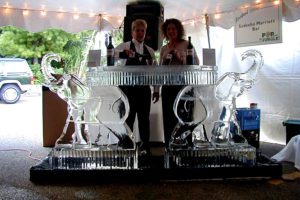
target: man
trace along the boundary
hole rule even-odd
[[[138,125],[140,136],[141,142],[139,146],[141,150],[148,154],[150,153],[150,147],[149,143],[150,133],[150,121],[149,119],[151,103],[151,91],[150,86],[137,86],[120,86],[121,90],[124,92],[128,99],[130,108],[129,116],[126,120],[127,125],[133,130],[133,127],[136,115],[137,115],[138,121],[139,127]],[[147,25],[146,21],[142,19],[137,19],[132,22],[131,29],[132,40],[121,44],[116,47],[116,51],[119,51],[119,58],[126,60],[125,65],[151,65],[155,62],[154,50],[150,47],[144,44],[145,34],[146,36]],[[155,91],[152,98],[153,102],[156,103],[159,98],[159,93]]]

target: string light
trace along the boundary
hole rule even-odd
[[[241,8],[241,10],[250,8],[250,5],[248,4],[244,4],[246,5],[241,6],[240,10]]]
[[[186,25],[187,23],[188,22],[184,21],[183,20],[182,25]]]
[[[24,6],[24,8],[13,8],[8,5],[8,3],[7,2],[5,6],[0,6],[0,12],[2,8],[2,10],[3,14],[8,15],[9,15],[13,12],[12,11],[21,11],[24,17],[30,15],[30,13],[38,12],[39,13],[41,17],[46,17],[48,13],[55,13],[58,19],[63,19],[65,16],[65,14],[71,14],[74,20],[78,20],[81,16],[87,16],[91,18],[93,17],[97,17],[98,15],[97,16],[94,12],[86,13],[82,13],[77,11],[77,8],[74,8],[74,12],[69,12],[62,9],[64,8],[60,7],[59,6],[59,11],[46,11],[46,9],[44,5],[41,6],[41,9],[31,9],[27,8],[27,5]]]
[[[64,17],[64,13],[62,12],[61,12],[57,14],[57,16],[60,20],[61,19]]]
[[[221,18],[221,14],[220,13],[216,13],[214,16],[215,19],[220,19]]]
[[[23,12],[22,12],[24,16],[28,16],[29,15],[29,11],[27,10],[23,10]]]
[[[190,24],[193,26],[195,26],[195,20],[191,20]]]
[[[240,10],[248,9],[252,7],[258,8],[262,8],[264,5],[261,0],[253,0],[253,3],[251,4],[245,4],[239,7]],[[201,20],[197,20],[197,17],[190,19],[189,19],[182,21],[183,26],[184,25],[188,25],[194,26],[196,22],[200,21],[200,23],[205,24],[205,19],[204,14],[203,17],[202,16]],[[213,16],[214,19],[217,20],[221,19],[223,14],[235,12],[238,9],[233,9],[235,10],[230,10],[219,12],[221,11],[217,11],[214,13],[209,14],[212,16]],[[281,1],[279,0],[271,0],[267,1],[270,2],[276,5],[279,5]],[[300,2],[300,0],[295,0],[295,2]]]
[[[89,13],[89,17],[94,17],[95,15],[95,13],[91,12]]]
[[[48,13],[44,10],[42,11],[41,12],[41,16],[45,17],[47,14]]]
[[[6,15],[10,14],[10,9],[9,8],[5,8],[4,10],[4,14],[6,14]]]
[[[102,14],[102,18],[105,20],[109,21],[109,17],[104,15],[104,17]]]
[[[73,17],[73,19],[78,20],[79,18],[79,14],[74,14]]]

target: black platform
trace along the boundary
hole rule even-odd
[[[93,170],[81,169],[51,169],[49,163],[49,159],[45,158],[42,162],[30,168],[30,181],[37,183],[43,183],[78,182],[91,182],[95,183],[116,182],[138,182],[161,181],[176,181],[210,179],[214,179],[251,178],[279,178],[282,174],[282,165],[274,162],[264,155],[260,155],[257,159],[255,166],[244,167],[219,167],[197,168],[182,168],[184,167],[167,169],[163,167],[162,163],[163,161],[163,157],[154,157],[150,158],[150,162],[144,166],[142,166],[138,169],[91,169]]]

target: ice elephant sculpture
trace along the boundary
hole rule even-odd
[[[214,127],[212,131],[212,140],[214,144],[219,145],[229,145],[237,143],[247,143],[247,140],[242,136],[240,128],[236,118],[236,99],[240,96],[246,91],[250,89],[255,83],[256,77],[259,71],[263,65],[263,56],[259,51],[255,50],[248,50],[241,55],[242,61],[248,58],[253,60],[251,65],[248,70],[242,73],[232,72],[228,72],[224,74],[217,80],[216,84],[216,88],[215,97],[219,100],[223,107],[218,121],[215,122]],[[235,126],[235,129],[231,129],[231,126]],[[231,130],[236,130],[235,132],[231,132]]]
[[[129,105],[126,97],[118,87],[104,87],[96,89],[88,88],[84,82],[74,74],[65,74],[59,75],[54,73],[51,63],[53,60],[59,62],[62,60],[57,54],[49,53],[42,58],[42,73],[44,77],[44,85],[49,88],[52,92],[56,93],[60,98],[67,102],[68,106],[68,117],[63,132],[56,142],[56,147],[63,147],[72,145],[73,148],[90,148],[97,143],[90,140],[89,126],[92,124],[101,125],[108,129],[118,140],[118,146],[127,149],[131,149],[135,148],[132,131],[128,127],[125,122],[129,111]],[[71,142],[62,140],[66,134],[66,130],[70,121],[74,122],[75,129]],[[98,133],[97,139],[101,138],[101,133]]]
[[[236,118],[236,98],[243,94],[247,90],[251,88],[254,84],[256,76],[263,64],[263,58],[260,52],[256,50],[248,50],[242,54],[242,62],[247,58],[253,59],[253,63],[246,72],[242,73],[230,72],[223,74],[216,82],[216,87],[212,89],[212,86],[186,86],[180,91],[174,103],[174,112],[178,120],[178,122],[171,136],[170,143],[170,149],[174,148],[205,147],[209,146],[211,141],[215,145],[230,145],[236,143],[247,143],[246,139],[242,136],[239,125]],[[209,102],[213,100],[210,98],[212,92],[215,92],[216,99],[221,103],[223,108],[220,115],[219,120],[214,123],[212,131],[212,137],[210,141],[207,135],[203,122],[213,115],[213,107]],[[202,125],[202,130],[199,135],[195,134],[195,128]],[[230,132],[230,126],[235,125],[237,132],[233,133]]]

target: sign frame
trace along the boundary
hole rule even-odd
[[[266,3],[268,4],[261,5],[247,9],[240,10],[235,12],[234,40],[235,47],[240,47],[260,45],[273,44],[278,43],[282,43],[282,4],[280,3],[276,5],[272,3]]]

